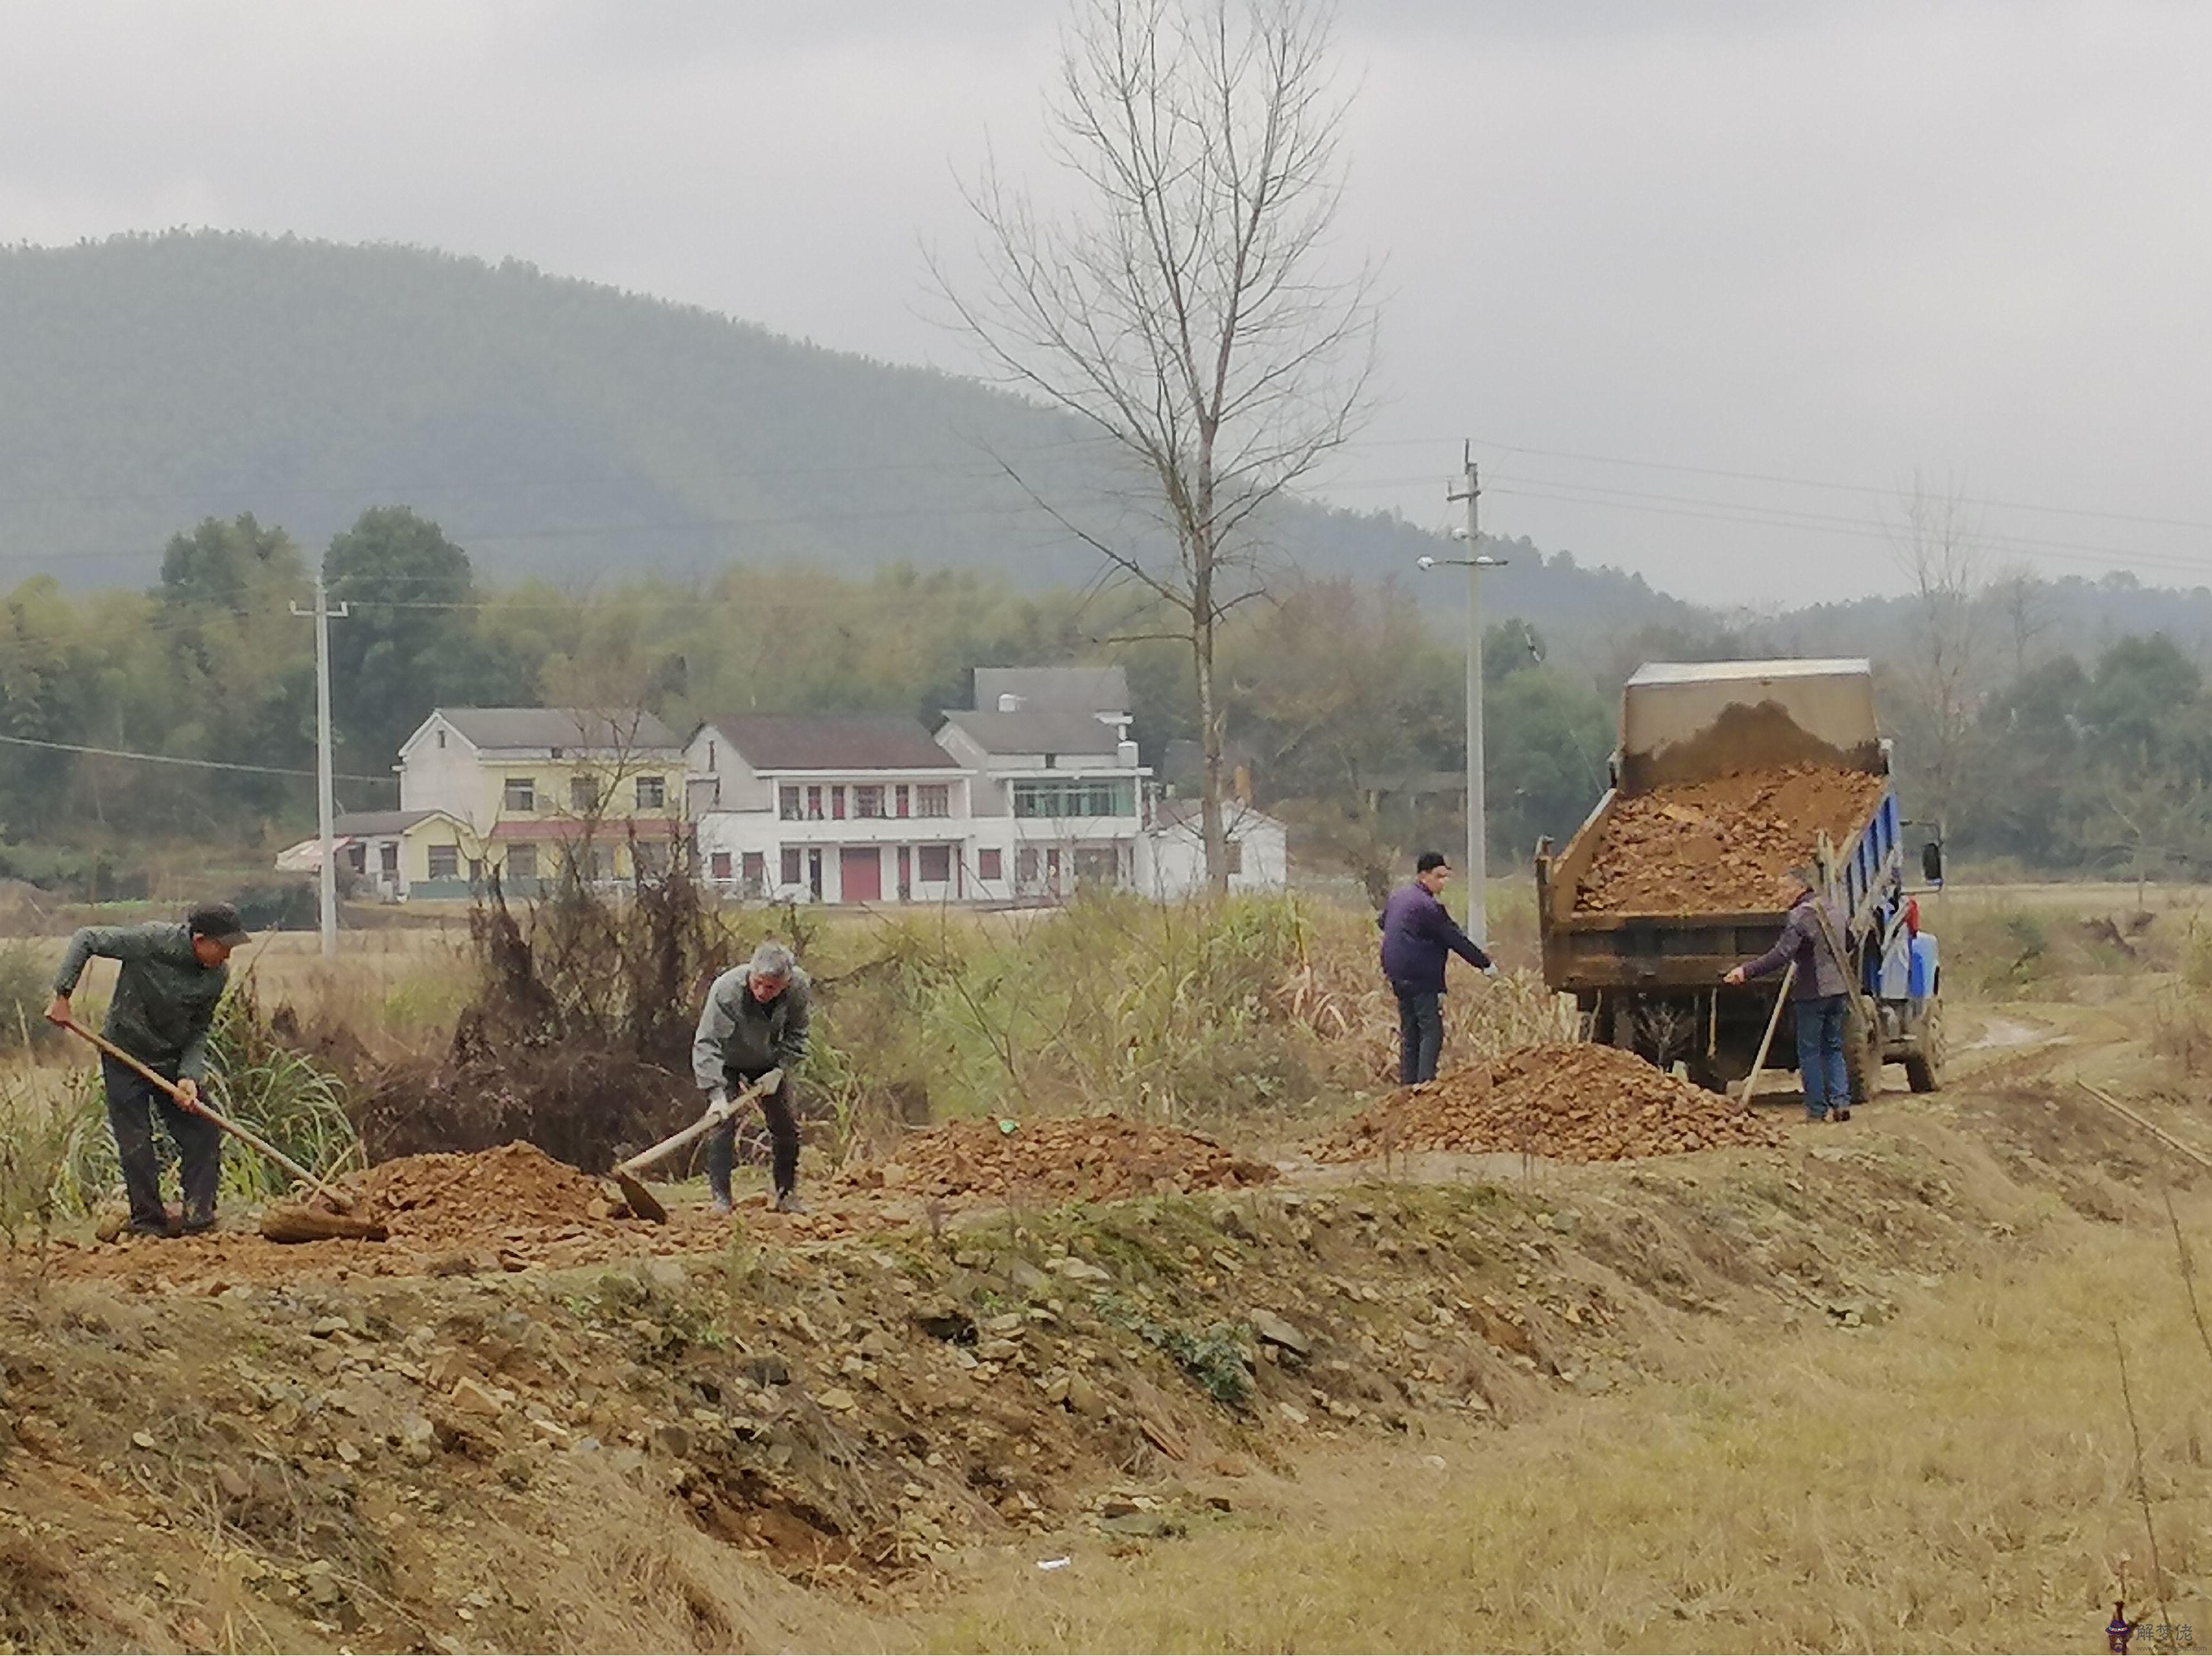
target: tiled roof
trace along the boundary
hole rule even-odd
[[[1019,696],[1027,711],[1127,714],[1131,707],[1126,673],[1119,665],[1102,667],[979,667],[975,670],[974,703],[978,711],[996,711],[1002,695]]]
[[[1117,751],[1118,739],[1115,728],[1086,712],[1024,710],[1016,712],[949,710],[946,721],[968,734],[987,752],[996,754],[1030,752],[1110,755]]]
[[[436,711],[480,750],[544,750],[561,748],[635,752],[680,750],[681,744],[671,730],[651,712],[629,709],[601,710],[550,708],[441,708]]]
[[[896,715],[746,715],[723,716],[707,723],[756,770],[958,770],[957,762],[915,720]]]

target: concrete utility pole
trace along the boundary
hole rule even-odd
[[[328,958],[337,953],[336,851],[334,825],[333,742],[329,646],[329,621],[345,618],[349,610],[343,603],[334,611],[329,605],[325,581],[319,571],[314,581],[314,606],[312,612],[293,604],[291,612],[297,616],[313,615],[316,624],[317,709],[318,712],[319,910],[321,954]]]
[[[1468,845],[1465,870],[1468,885],[1467,920],[1464,929],[1477,944],[1486,944],[1486,837],[1483,713],[1482,627],[1479,582],[1482,569],[1504,567],[1508,561],[1484,556],[1480,551],[1478,504],[1480,495],[1478,470],[1469,441],[1463,452],[1463,486],[1448,490],[1448,500],[1466,502],[1468,518],[1465,533],[1469,557],[1462,560],[1419,559],[1419,567],[1425,571],[1442,567],[1465,567],[1468,573],[1467,612],[1468,653],[1466,697],[1467,743]]]

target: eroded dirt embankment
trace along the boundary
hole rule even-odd
[[[23,1277],[0,1312],[6,1458],[0,1469],[0,1639],[19,1645],[445,1648],[705,1648],[836,1639],[839,1609],[882,1613],[929,1591],[932,1562],[977,1541],[1141,1547],[1237,1511],[1243,1476],[1320,1438],[1398,1437],[1439,1422],[1511,1424],[1786,1324],[1878,1323],[1931,1274],[1982,1264],[2072,1212],[2107,1215],[2150,1166],[2138,1141],[2087,1100],[2025,1082],[2001,1099],[1875,1106],[1851,1130],[1792,1129],[1784,1143],[1620,1166],[1539,1167],[1524,1181],[1318,1187],[1306,1178],[1060,1209],[933,1211],[915,1224],[810,1242],[759,1218],[698,1238],[701,1252],[562,1268],[459,1257],[449,1274],[261,1281]]]

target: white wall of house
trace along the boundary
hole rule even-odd
[[[497,819],[498,801],[495,787],[485,776],[481,756],[472,743],[445,719],[434,715],[399,749],[400,810],[443,810],[481,832],[488,831]]]
[[[1171,818],[1158,821],[1141,837],[1137,889],[1158,900],[1172,901],[1199,893],[1206,887],[1204,843],[1200,822],[1194,813],[1186,821]],[[1231,891],[1280,890],[1288,885],[1287,831],[1283,823],[1256,811],[1231,805],[1224,827],[1232,849],[1229,882]]]

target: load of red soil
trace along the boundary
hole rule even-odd
[[[1240,1157],[1207,1136],[1107,1116],[1018,1123],[1009,1133],[994,1120],[954,1123],[915,1135],[901,1144],[890,1161],[858,1173],[855,1179],[905,1193],[937,1197],[1030,1196],[1062,1200],[1104,1201],[1145,1194],[1249,1186],[1273,1179],[1275,1169]]]
[[[1575,895],[1578,912],[1667,915],[1779,910],[1776,880],[1795,865],[1810,863],[1819,835],[1824,831],[1839,853],[1869,816],[1886,784],[1882,776],[1833,766],[1806,764],[1693,782],[1665,784],[1617,800],[1590,866]]]
[[[379,1164],[367,1172],[356,1212],[388,1225],[393,1241],[423,1245],[465,1246],[497,1239],[509,1230],[530,1231],[592,1224],[600,1190],[593,1180],[528,1143],[517,1142],[485,1152],[419,1154]]]
[[[1319,1160],[1352,1161],[1413,1150],[1522,1154],[1583,1162],[1650,1157],[1727,1146],[1768,1146],[1781,1142],[1778,1129],[1735,1102],[1659,1071],[1632,1054],[1603,1045],[1556,1044],[1522,1048],[1486,1066],[1474,1066],[1392,1093],[1309,1148]]]

